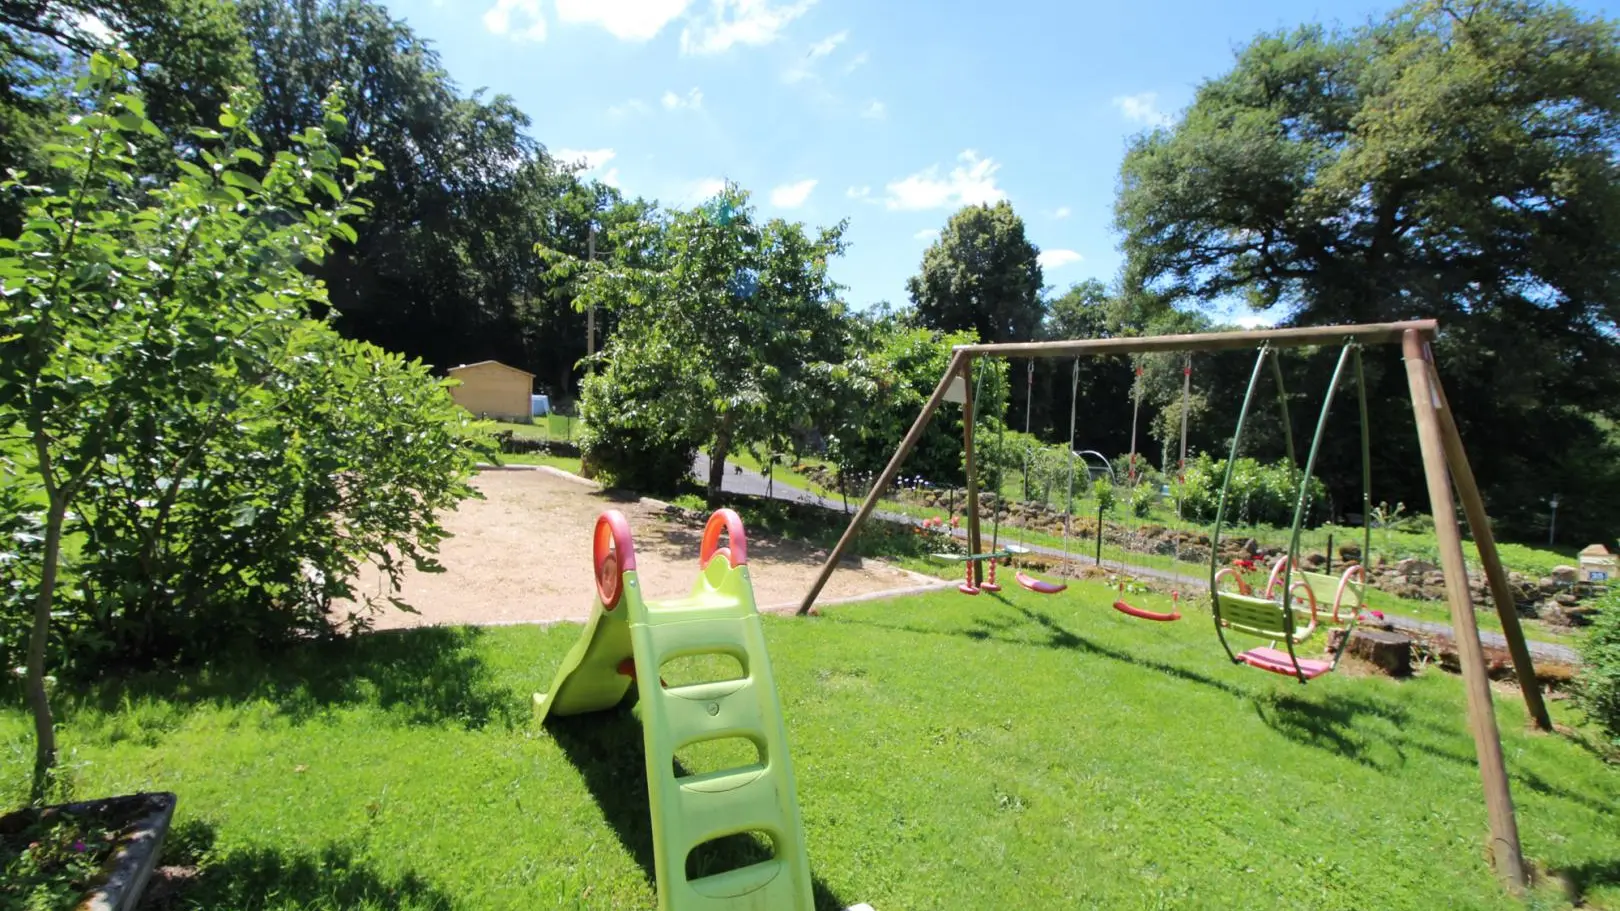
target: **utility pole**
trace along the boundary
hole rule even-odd
[[[596,309],[594,303],[588,305],[587,316],[587,356],[594,356],[596,348]],[[588,262],[594,262],[596,229],[594,217],[589,225],[588,240]]]
[[[1560,501],[1558,494],[1553,494],[1550,499],[1551,515],[1550,513],[1548,546],[1551,547],[1555,545],[1556,518],[1557,509]]]

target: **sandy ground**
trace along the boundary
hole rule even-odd
[[[667,521],[658,507],[611,497],[595,487],[545,471],[485,471],[473,481],[486,499],[467,501],[443,520],[453,537],[443,543],[439,557],[445,573],[407,572],[400,597],[421,612],[417,615],[389,609],[376,618],[377,629],[435,625],[518,623],[587,619],[593,604],[591,535],[597,515],[612,507],[624,513],[633,532],[639,578],[650,599],[685,595],[696,579],[701,529]],[[809,587],[826,556],[825,552],[792,542],[749,535],[748,551],[757,604],[763,609],[797,604]],[[830,579],[819,601],[917,586],[921,577],[867,560],[860,566],[847,562]],[[368,567],[355,582],[361,594],[384,595],[381,573]]]

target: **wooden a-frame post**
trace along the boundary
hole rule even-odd
[[[1523,859],[1505,765],[1470,589],[1448,469],[1440,412],[1440,399],[1430,380],[1430,366],[1423,337],[1415,331],[1404,332],[1402,347],[1450,610],[1454,639],[1457,646],[1467,700],[1467,715],[1476,750],[1483,786],[1491,837],[1490,852],[1499,874],[1514,891],[1522,891],[1526,884]]]
[[[953,379],[960,376],[969,389],[963,431],[969,496],[968,531],[971,543],[977,537],[976,470],[972,455],[971,358],[981,356],[1044,358],[1119,355],[1151,352],[1232,350],[1270,343],[1273,347],[1298,347],[1349,342],[1402,345],[1426,477],[1467,697],[1467,716],[1479,763],[1490,831],[1490,850],[1498,872],[1511,890],[1523,891],[1526,876],[1502,748],[1472,603],[1453,498],[1453,480],[1475,539],[1530,715],[1539,728],[1549,730],[1551,725],[1479,491],[1426,344],[1439,327],[1432,319],[1383,324],[1275,329],[1190,335],[969,345],[957,346],[943,376],[826,561],[797,611],[809,615],[818,596],[938,409]]]

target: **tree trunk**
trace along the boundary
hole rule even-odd
[[[732,442],[731,420],[727,418],[723,422],[710,449],[710,460],[707,499],[711,507],[717,505],[722,491],[726,461]]]
[[[44,802],[56,759],[56,745],[53,719],[45,678],[45,662],[66,507],[66,497],[59,491],[53,491],[50,496],[47,518],[44,559],[40,588],[36,601],[34,619],[30,636],[26,670],[26,694],[34,719],[36,731],[36,756],[33,780],[32,795],[35,802]]]

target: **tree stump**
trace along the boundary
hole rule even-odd
[[[1373,629],[1357,629],[1352,634],[1347,650],[1349,654],[1376,666],[1386,674],[1393,677],[1404,677],[1412,674],[1412,639],[1403,633]],[[1330,649],[1336,649],[1345,634],[1344,630],[1333,630],[1328,643]]]

